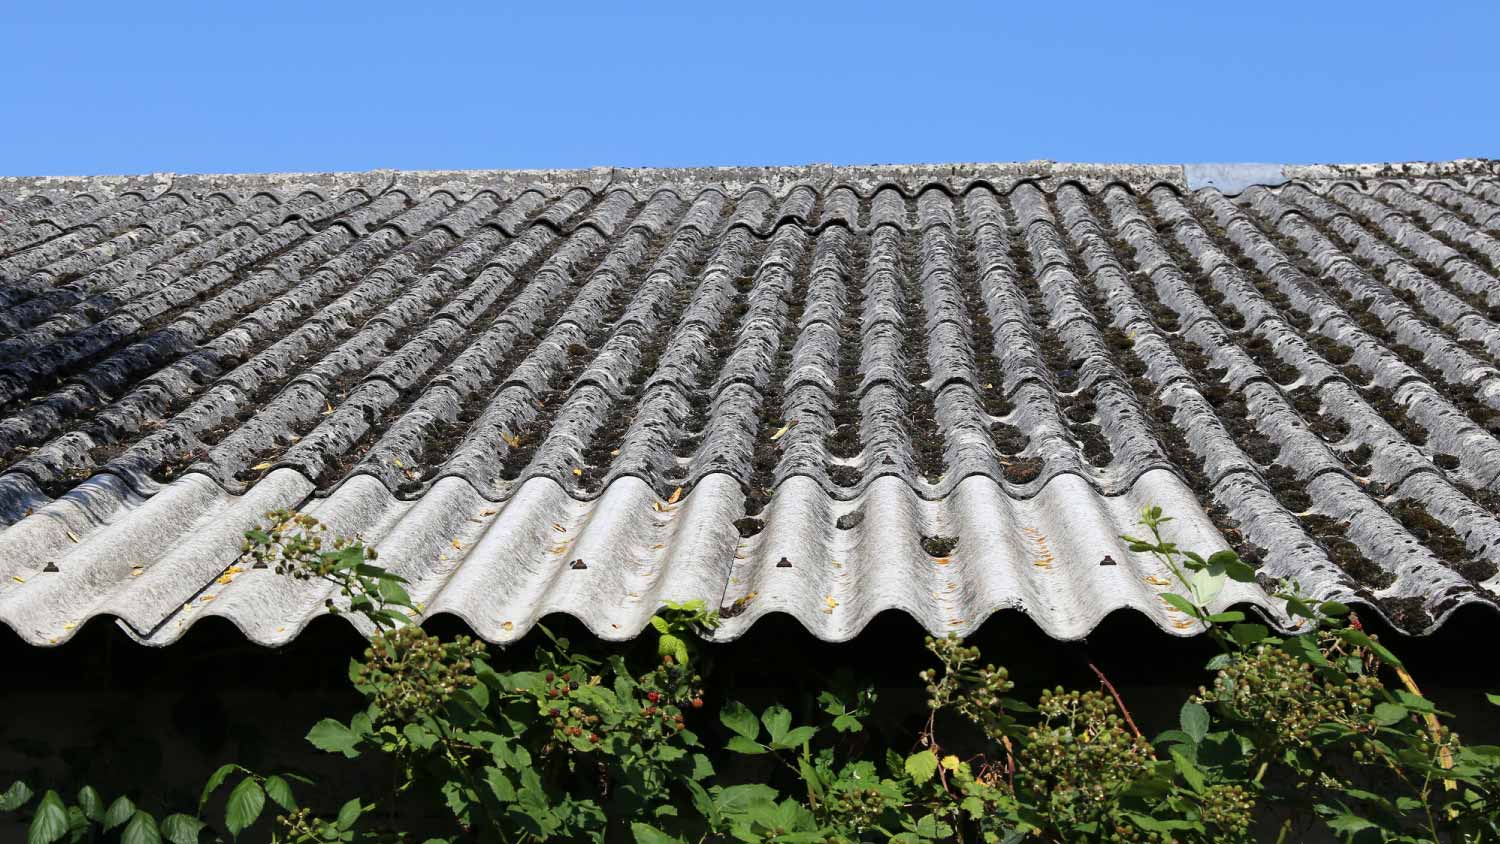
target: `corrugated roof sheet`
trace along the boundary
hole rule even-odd
[[[224,616],[257,642],[286,642],[322,610],[324,594],[237,563],[240,533],[270,508],[298,508],[374,543],[431,614],[454,613],[489,640],[514,640],[547,613],[571,613],[605,638],[634,636],[662,601],[697,598],[737,611],[721,632],[731,638],[768,612],[788,612],[823,639],[851,638],[878,612],[899,608],[933,631],[970,632],[997,610],[1020,609],[1055,637],[1078,638],[1116,608],[1135,608],[1176,634],[1193,628],[1160,600],[1166,574],[1118,541],[1147,503],[1171,511],[1181,543],[1207,550],[1233,545],[1269,578],[1294,577],[1315,594],[1363,603],[1410,630],[1429,630],[1463,604],[1495,606],[1500,556],[1500,179],[1491,163],[1279,168],[1281,186],[1190,190],[1183,168],[1034,164],[909,167],[0,179],[0,620],[30,643],[60,643],[88,618],[110,615],[147,644],[169,643],[204,616]],[[1219,601],[1265,604],[1261,590],[1236,586]]]

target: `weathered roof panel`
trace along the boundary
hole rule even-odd
[[[239,534],[270,508],[298,508],[374,543],[431,614],[456,614],[489,640],[515,639],[548,612],[572,613],[602,637],[632,637],[664,600],[695,598],[737,610],[721,633],[733,637],[768,612],[788,612],[822,639],[852,638],[879,611],[902,609],[932,631],[970,632],[995,611],[1018,608],[1061,639],[1083,636],[1110,611],[1131,606],[1173,633],[1193,629],[1160,600],[1166,574],[1119,543],[1145,504],[1167,507],[1185,545],[1236,548],[1270,579],[1293,577],[1318,595],[1363,603],[1410,630],[1429,630],[1463,604],[1495,605],[1500,557],[1500,179],[1487,161],[1278,169],[1285,184],[1235,170],[1059,164],[118,177],[0,179],[0,525],[0,620],[32,643],[60,643],[90,617],[113,616],[142,642],[167,644],[202,616],[223,615],[259,643],[286,642],[320,611],[324,596],[237,563]],[[1245,586],[1220,601],[1267,604],[1261,590]]]

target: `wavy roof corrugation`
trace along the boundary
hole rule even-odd
[[[1281,168],[1280,184],[1226,195],[1181,168],[1048,164],[638,171],[382,173],[0,179],[0,524],[0,620],[34,643],[60,642],[91,617],[112,616],[145,643],[169,643],[202,616],[223,615],[257,642],[285,642],[321,610],[323,595],[236,564],[239,534],[272,507],[299,508],[373,542],[432,614],[454,613],[490,640],[515,639],[548,612],[570,613],[607,638],[634,636],[664,600],[698,598],[736,611],[721,633],[733,637],[767,612],[788,612],[823,639],[849,639],[881,610],[905,610],[931,631],[970,632],[995,611],[1019,608],[1055,637],[1079,638],[1111,611],[1130,606],[1176,634],[1193,628],[1160,600],[1166,574],[1118,542],[1146,503],[1167,506],[1185,544],[1236,548],[1270,579],[1293,577],[1318,595],[1363,603],[1410,630],[1430,630],[1461,605],[1495,605],[1500,557],[1500,179],[1490,163]],[[1267,604],[1261,590],[1243,586],[1219,601]]]

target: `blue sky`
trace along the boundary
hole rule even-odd
[[[1000,161],[1037,159],[1146,162],[1418,160],[1500,155],[1500,62],[1495,55],[1500,3],[1105,3],[787,3],[680,4],[496,3],[5,3],[0,13],[0,175],[321,170]]]

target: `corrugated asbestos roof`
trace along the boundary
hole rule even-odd
[[[664,600],[699,598],[730,609],[726,638],[770,612],[788,612],[823,639],[851,638],[879,611],[902,609],[931,631],[972,631],[995,611],[1022,610],[1055,637],[1079,638],[1116,608],[1135,608],[1176,634],[1192,628],[1160,600],[1166,574],[1117,540],[1150,502],[1171,511],[1182,544],[1209,550],[1231,543],[1271,577],[1293,576],[1316,594],[1365,603],[1407,629],[1429,630],[1462,604],[1495,605],[1500,555],[1500,176],[1488,161],[1426,165],[1197,169],[1049,164],[631,171],[399,173],[0,179],[0,619],[30,643],[59,643],[92,617],[110,615],[145,643],[169,643],[205,616],[224,616],[258,643],[286,642],[322,610],[324,593],[236,563],[240,533],[270,508],[298,508],[374,543],[431,614],[456,614],[489,640],[513,640],[548,613],[571,613],[603,637],[631,637]],[[1235,587],[1220,602],[1265,602],[1258,588]]]

